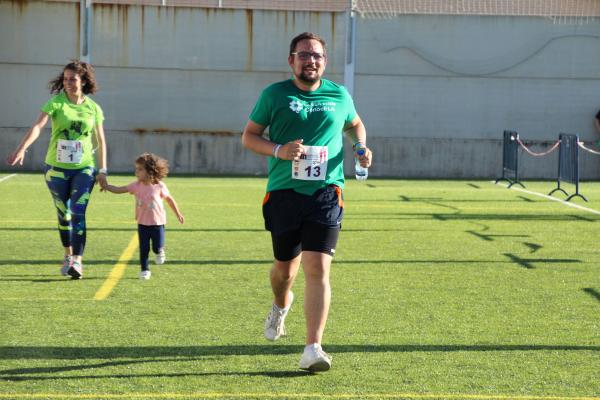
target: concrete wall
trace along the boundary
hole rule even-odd
[[[556,24],[545,18],[454,16],[405,16],[389,20],[360,20],[357,34],[357,74],[355,100],[371,135],[385,140],[383,151],[385,167],[403,176],[466,177],[492,177],[498,175],[501,162],[501,147],[497,141],[505,129],[517,130],[522,137],[536,145],[534,150],[540,152],[556,141],[560,132],[579,134],[581,140],[594,141],[599,137],[594,131],[593,118],[600,106],[600,25],[598,21],[579,25]],[[556,177],[558,154],[540,159],[523,154],[521,162],[523,177]],[[588,179],[600,177],[599,157],[586,154],[582,157],[582,176]],[[387,176],[388,171],[377,171]]]
[[[389,20],[358,20],[355,104],[367,127],[376,159],[370,175],[377,176],[470,178],[477,177],[495,178],[501,171],[501,137],[503,129],[515,129],[539,151],[551,144],[561,132],[578,133],[583,140],[595,140],[592,121],[600,102],[600,22],[563,26],[542,18],[429,16],[406,16]],[[302,30],[321,33],[329,45],[328,79],[343,82],[346,18],[342,13],[212,9],[173,7],[94,5],[90,49],[101,90],[94,97],[105,110],[109,153],[109,166],[112,171],[131,171],[133,158],[143,151],[154,151],[169,159],[175,172],[188,173],[265,174],[267,160],[242,149],[239,135],[262,87],[290,76],[286,60],[290,39]],[[4,158],[16,145],[49,96],[45,86],[69,59],[79,57],[81,42],[79,3],[0,1],[0,89],[7,93],[0,108],[0,157]],[[557,154],[543,158],[521,157],[523,178],[555,178]],[[29,152],[26,169],[41,169],[47,141],[47,131]],[[600,157],[583,155],[582,176],[589,180],[600,176]],[[347,163],[347,173],[351,173],[351,163]]]

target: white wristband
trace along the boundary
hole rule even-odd
[[[107,170],[106,168],[102,168],[98,170],[98,174],[102,174],[107,175]]]
[[[280,149],[282,146],[281,144],[278,144],[274,147],[273,152],[273,156],[276,158],[278,158],[278,154]]]

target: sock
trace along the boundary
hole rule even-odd
[[[321,348],[321,345],[318,343],[314,343],[306,345],[304,351],[307,352],[305,351],[315,348],[313,349],[317,350]]]
[[[274,302],[273,304],[273,308],[277,310],[284,311],[282,312],[287,313],[289,310],[291,306],[291,302],[287,307],[281,308],[277,305]]]

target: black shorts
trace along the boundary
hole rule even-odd
[[[314,251],[333,255],[336,247],[344,211],[342,190],[333,184],[317,191],[312,195],[306,195],[298,193],[291,189],[273,191],[267,193],[263,202],[263,214],[265,221],[265,228],[271,232],[272,237],[274,257],[281,261],[287,261],[299,255],[301,251]]]

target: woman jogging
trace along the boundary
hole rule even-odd
[[[15,150],[6,160],[9,165],[22,165],[28,148],[37,140],[49,118],[52,122],[51,137],[45,160],[44,170],[46,183],[51,193],[58,216],[58,229],[64,252],[64,258],[60,272],[65,276],[69,275],[74,279],[81,279],[83,275],[82,260],[86,239],[86,228],[85,213],[96,178],[102,188],[106,185],[106,147],[103,126],[104,117],[101,108],[88,95],[96,92],[97,86],[93,67],[89,64],[81,61],[74,60],[63,68],[62,72],[54,79],[49,82],[50,93],[55,95],[43,106],[36,121]],[[95,159],[94,136],[97,143],[98,170]]]

